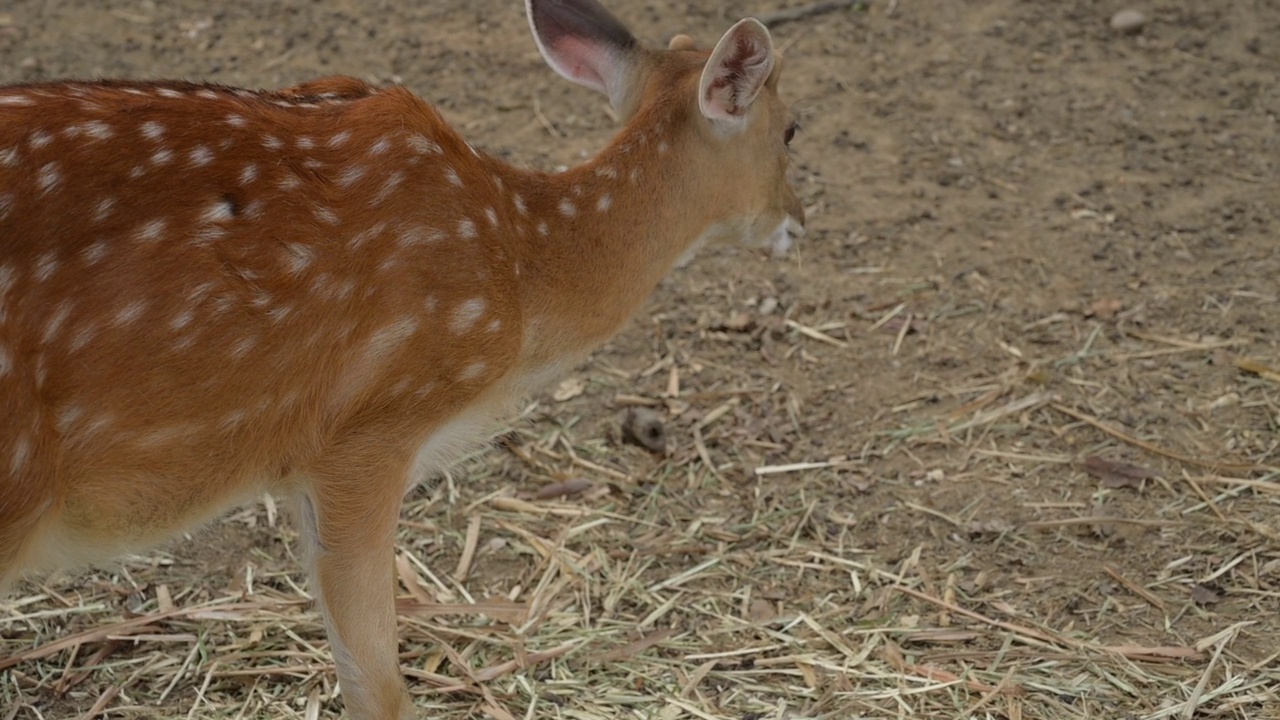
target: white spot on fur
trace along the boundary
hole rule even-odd
[[[242,338],[233,344],[230,354],[232,358],[238,360],[242,359],[257,345],[258,341],[257,337],[253,336]]]
[[[287,191],[295,189],[301,185],[301,180],[292,172],[285,170],[277,180],[275,184],[279,189]]]
[[[207,208],[201,215],[201,220],[206,223],[219,222],[231,219],[234,215],[234,209],[232,203],[226,200],[219,200]]]
[[[84,249],[81,253],[81,255],[87,265],[93,265],[102,260],[105,256],[108,249],[107,241],[104,239],[99,239]]]
[[[132,302],[121,308],[114,316],[113,324],[118,327],[130,324],[138,319],[146,309],[147,301],[139,299]]]
[[[56,337],[61,328],[69,316],[72,308],[72,302],[69,300],[65,300],[60,303],[58,308],[46,324],[42,339],[46,344]]]
[[[426,154],[431,153],[438,154],[442,154],[443,150],[439,144],[432,140],[420,134],[412,134],[407,138],[407,142],[410,148],[420,154]]]
[[[51,251],[43,254],[36,262],[36,268],[33,277],[39,282],[43,282],[49,279],[57,269],[60,264],[55,251]]]
[[[301,243],[290,243],[286,245],[286,261],[289,267],[290,272],[294,274],[298,274],[311,264],[314,258],[314,251],[308,246]]]
[[[396,171],[387,178],[377,195],[373,198],[372,203],[378,205],[386,201],[400,184],[403,182],[404,175],[401,171]]]
[[[95,204],[92,217],[93,221],[98,222],[102,221],[111,214],[117,201],[112,197],[104,197]]]
[[[464,239],[473,239],[478,235],[475,223],[469,219],[464,218],[459,222],[458,231],[460,237]]]
[[[59,409],[56,416],[55,423],[55,427],[59,432],[64,433],[83,415],[84,409],[78,405],[70,404]]]
[[[154,241],[160,238],[166,226],[166,221],[163,219],[153,219],[142,225],[135,233],[135,238],[140,241],[149,242]]]
[[[23,434],[13,445],[10,455],[10,473],[13,477],[17,477],[18,473],[24,468],[29,456],[31,449],[31,443],[27,435]]]
[[[205,146],[201,145],[192,149],[189,153],[190,165],[198,167],[207,165],[213,160],[213,155],[210,149]]]
[[[247,185],[253,182],[258,176],[258,166],[254,163],[250,163],[241,170],[239,177],[239,181],[241,185]]]
[[[351,131],[344,130],[330,137],[326,144],[329,148],[337,148],[345,144],[349,139],[351,135]]]
[[[463,187],[463,182],[455,169],[451,167],[446,170],[446,177],[449,182],[459,188]]]
[[[348,243],[348,247],[352,250],[356,250],[369,240],[382,234],[386,228],[386,222],[379,222],[373,226],[351,237]]]
[[[173,152],[165,148],[161,148],[152,154],[151,159],[152,164],[158,166],[162,166],[166,165],[172,161]]]
[[[169,324],[170,328],[175,331],[179,331],[189,325],[194,320],[194,312],[192,308],[188,308],[183,310],[173,317]]]
[[[31,135],[28,141],[30,146],[34,149],[39,149],[51,143],[54,137],[49,133],[43,130],[38,130]]]
[[[471,381],[479,378],[484,373],[487,368],[486,362],[474,362],[465,367],[458,375],[458,379],[464,382]]]
[[[419,324],[415,318],[409,317],[400,320],[373,333],[366,353],[368,357],[378,359],[386,357],[416,332]]]
[[[421,226],[413,226],[402,231],[399,235],[398,244],[403,248],[409,248],[416,245],[438,242],[444,240],[446,236],[442,231],[435,229],[428,229]]]
[[[612,206],[612,197],[608,194],[604,194],[597,200],[596,207],[597,211],[602,212],[606,211]]]
[[[146,121],[140,127],[140,131],[143,136],[150,140],[155,141],[164,135],[165,131],[164,126],[157,122],[153,121]]]
[[[566,217],[574,217],[577,213],[577,207],[568,198],[562,198],[559,202],[558,206],[560,213]]]
[[[91,139],[99,141],[109,139],[114,134],[110,126],[101,121],[94,120],[85,122],[73,127],[77,129],[77,134],[83,134]],[[68,127],[68,132],[72,129]]]
[[[362,178],[367,173],[367,168],[361,165],[354,165],[343,170],[338,179],[339,185],[345,188],[350,186]]]
[[[460,303],[454,310],[450,323],[450,329],[456,334],[463,334],[472,328],[483,315],[487,308],[487,301],[482,298],[473,298]]]
[[[247,412],[241,408],[228,413],[219,421],[219,428],[223,430],[233,429],[241,424],[247,416]]]
[[[44,165],[40,170],[38,174],[37,181],[42,193],[47,193],[61,183],[61,174],[56,163],[51,162]]]

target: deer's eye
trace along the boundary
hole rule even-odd
[[[787,125],[784,132],[784,144],[789,146],[794,138],[799,128],[798,123],[794,121],[790,121]]]

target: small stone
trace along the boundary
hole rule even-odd
[[[1124,34],[1134,34],[1141,31],[1149,21],[1148,17],[1143,13],[1139,11],[1131,9],[1126,9],[1120,11],[1113,15],[1110,21],[1110,26],[1112,30]]]

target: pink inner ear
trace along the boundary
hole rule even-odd
[[[719,116],[726,119],[743,115],[772,70],[771,45],[766,38],[762,39],[747,29],[739,27],[734,30],[718,60],[712,59],[717,64],[711,71],[711,76],[706,79],[704,111],[708,111],[710,116]]]
[[[573,79],[606,93],[608,89],[603,77],[597,69],[608,62],[606,54],[593,44],[570,35],[563,35],[555,40],[549,49],[562,71]]]

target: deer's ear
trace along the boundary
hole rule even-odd
[[[757,20],[749,18],[740,21],[727,31],[716,46],[703,71],[699,88],[699,104],[703,114],[713,120],[740,124],[774,69],[775,53],[771,37],[767,29]]]
[[[526,9],[531,28],[540,51],[548,65],[560,75],[572,81],[605,94],[615,108],[619,108],[628,90],[626,86],[636,40],[626,27],[595,0],[526,0]]]

